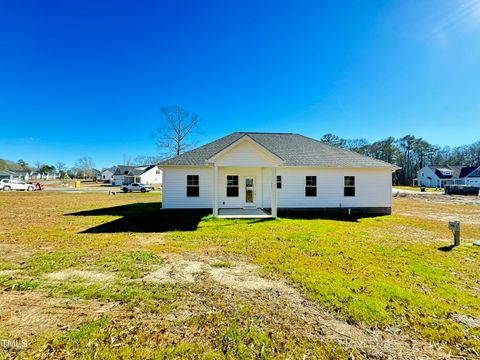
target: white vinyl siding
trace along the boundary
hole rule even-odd
[[[277,191],[277,200],[278,208],[320,208],[327,207],[331,208],[346,207],[391,207],[391,195],[392,173],[390,169],[330,169],[291,167],[279,167],[276,174],[282,177],[282,189]],[[267,208],[271,206],[270,193],[271,169],[263,169],[263,201],[262,206]],[[305,197],[305,178],[307,176],[317,176],[317,197]],[[355,176],[355,197],[344,197],[344,176]]]
[[[162,184],[163,180],[162,175],[162,171],[157,168],[159,167],[153,167],[153,168],[149,170],[143,174],[139,177],[139,182],[146,184]]]
[[[440,185],[440,179],[430,167],[426,166],[418,171],[417,174],[417,178],[418,184],[419,186],[434,187],[439,187]]]
[[[268,154],[266,150],[262,149],[259,145],[253,144],[248,141],[244,141],[220,156],[215,162],[217,166],[253,167],[266,167],[276,165],[278,164],[278,160]]]
[[[166,209],[185,208],[212,208],[212,169],[208,167],[184,167],[180,168],[168,168],[163,170],[163,178],[162,207]],[[199,193],[199,197],[186,197],[187,175],[198,175],[200,188]]]
[[[262,187],[262,168],[254,168],[242,167],[238,168],[230,167],[225,168],[219,168],[219,173],[218,186],[219,184],[218,194],[219,208],[243,208],[245,205],[245,178],[255,178],[255,203],[257,207],[261,207],[264,191]],[[239,178],[239,197],[226,197],[227,175],[237,175]]]

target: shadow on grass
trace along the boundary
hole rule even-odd
[[[453,250],[456,246],[454,245],[451,245],[447,246],[440,247],[437,249],[443,252],[449,252]]]
[[[162,202],[157,203],[138,203],[119,206],[89,210],[66,214],[68,216],[120,216],[122,217],[107,223],[101,224],[83,231],[80,233],[105,233],[128,232],[142,232],[146,233],[155,232],[184,231],[192,231],[196,230],[201,219],[212,212],[206,209],[198,210],[162,210]]]
[[[211,209],[194,209],[168,210],[162,209],[162,202],[155,203],[136,203],[113,207],[95,209],[66,214],[68,216],[118,216],[121,218],[92,227],[81,232],[82,233],[114,233],[121,232],[158,233],[174,231],[193,231],[197,229],[202,218],[211,214]],[[375,214],[357,214],[335,213],[311,211],[279,211],[279,217],[287,219],[309,220],[324,219],[349,222],[358,222],[360,218],[376,217],[381,215]],[[246,222],[251,225],[274,220],[272,219],[251,219]],[[220,227],[227,226],[236,226],[235,220],[231,222],[214,224],[211,225]]]
[[[361,219],[366,218],[372,218],[386,216],[385,214],[378,214],[370,213],[372,214],[353,213],[349,215],[347,212],[328,212],[312,210],[298,210],[290,211],[291,210],[280,211],[279,209],[278,216],[282,218],[294,220],[331,220],[347,222],[357,222]]]

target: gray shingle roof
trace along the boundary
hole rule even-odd
[[[180,166],[197,166],[206,165],[206,160],[218,153],[246,135],[259,144],[274,154],[283,159],[285,166],[304,166],[366,168],[397,168],[397,166],[378,160],[347,150],[339,148],[299,134],[287,133],[268,133],[246,132],[236,132],[229,135],[180,155],[164,161],[158,165],[163,166],[173,165]]]
[[[449,170],[453,172],[453,177],[458,178],[464,166],[441,165],[429,165],[431,166],[427,166],[440,178],[452,178],[452,176],[445,176],[438,170],[440,169],[444,169]]]
[[[113,175],[126,175],[130,170],[134,168],[134,166],[118,165]]]
[[[139,176],[152,169],[156,165],[148,165],[144,166],[139,166],[132,169],[128,172],[128,176]]]

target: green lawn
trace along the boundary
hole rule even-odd
[[[214,358],[278,358],[293,357],[347,358],[352,353],[362,358],[362,349],[347,349],[333,339],[317,336],[318,328],[302,316],[283,298],[272,298],[272,293],[233,289],[218,283],[204,270],[196,273],[194,282],[146,282],[148,275],[166,267],[173,258],[188,258],[191,264],[200,261],[221,272],[236,268],[238,262],[258,266],[258,275],[275,283],[285,283],[317,306],[322,311],[361,328],[396,331],[417,341],[440,343],[445,351],[472,356],[480,351],[480,328],[454,320],[462,317],[480,322],[479,248],[471,246],[472,240],[480,237],[480,207],[471,205],[432,204],[409,198],[395,198],[394,215],[355,219],[314,219],[282,218],[275,220],[219,220],[200,212],[192,214],[167,213],[159,211],[161,198],[158,194],[125,194],[110,196],[104,194],[10,193],[0,195],[0,212],[6,215],[0,219],[0,283],[4,291],[0,301],[6,309],[22,311],[24,301],[34,308],[39,318],[46,312],[45,320],[37,325],[22,322],[22,318],[0,316],[0,338],[28,338],[29,349],[8,350],[4,354],[79,357],[118,358],[191,357]],[[438,250],[451,244],[451,235],[444,221],[436,220],[437,213],[464,216],[467,221],[462,226],[462,246],[449,251]]]

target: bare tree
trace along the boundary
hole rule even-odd
[[[89,157],[80,157],[75,164],[75,169],[77,170],[77,174],[78,174],[85,179],[91,177],[93,178],[94,174],[94,161]]]
[[[123,153],[122,160],[122,165],[127,166],[132,166],[133,164],[132,160],[128,155],[124,154]]]
[[[136,156],[133,161],[135,164],[136,165],[154,165],[158,163],[162,160],[162,157],[158,156]]]
[[[67,169],[67,164],[66,166],[64,162],[59,161],[59,162],[56,163],[55,166],[56,167],[58,172],[65,172]]]
[[[63,175],[67,170],[66,164],[63,162],[57,162],[56,164],[56,168],[59,173]]]
[[[199,118],[197,114],[191,113],[179,106],[175,105],[174,106],[164,107],[160,108],[160,125],[154,133],[153,135],[156,140],[157,146],[165,157],[177,155],[177,156],[193,147],[196,143],[190,139],[197,128],[199,122]]]

